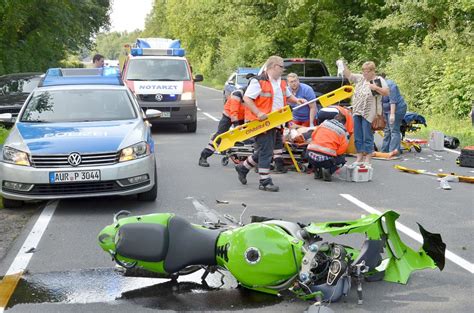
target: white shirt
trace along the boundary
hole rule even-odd
[[[284,106],[283,95],[281,88],[281,78],[275,80],[270,77],[270,81],[272,85],[273,92],[272,107],[272,111],[278,110]],[[244,95],[254,100],[260,95],[261,91],[261,87],[257,79],[252,79]],[[293,95],[287,86],[285,93],[285,98]]]

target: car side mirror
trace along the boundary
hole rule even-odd
[[[226,82],[228,83],[226,84],[234,86],[235,84],[233,80],[230,80]]]
[[[194,77],[194,81],[196,82],[200,82],[204,80],[204,79],[203,75],[199,74],[198,74]]]
[[[152,120],[150,119],[156,119],[160,117],[161,117],[162,113],[161,111],[153,109],[147,109],[145,113],[146,119]]]
[[[5,125],[10,126],[14,124],[16,119],[11,113],[2,113],[4,114],[0,114],[0,124],[4,124]]]

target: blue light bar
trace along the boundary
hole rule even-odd
[[[165,49],[145,48],[131,48],[131,55],[134,56],[179,56],[181,57],[185,55],[185,50],[182,48],[171,48]]]
[[[72,85],[123,85],[118,69],[105,67],[106,68],[89,68],[85,69],[67,68],[54,68],[48,69],[44,78],[39,85],[40,87],[45,86]]]

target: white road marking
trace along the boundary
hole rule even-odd
[[[211,119],[215,121],[219,121],[220,120],[216,118],[209,114],[205,112],[202,113]]]
[[[59,201],[55,200],[56,201],[49,202],[45,207],[39,217],[19,251],[7,272],[6,275],[11,275],[25,270],[30,260],[34,253],[27,253],[28,250],[32,249],[36,249],[39,242],[51,219],[55,211]]]
[[[445,254],[446,258],[463,268],[471,273],[474,273],[474,264],[470,262],[455,254],[448,250],[446,250]],[[361,201],[349,194],[339,194],[344,198],[349,201],[366,211],[373,214],[382,214],[381,212]],[[400,223],[396,221],[396,226],[398,230],[420,243],[423,244],[423,239],[421,235]]]
[[[57,207],[59,200],[55,200],[50,202],[46,205],[32,229],[24,242],[17,255],[10,266],[5,276],[6,278],[10,275],[21,275],[26,269],[34,253],[34,249],[36,249],[42,236],[48,225]],[[0,306],[0,313],[3,313],[5,308]],[[22,276],[18,276],[18,280],[19,278]],[[8,303],[8,298],[6,300]]]
[[[454,154],[459,154],[460,156],[461,152],[459,151],[446,148],[443,149],[449,152],[456,153]]]
[[[198,84],[200,85],[195,85],[206,89],[207,89],[215,91],[220,91],[218,92],[223,91],[215,88],[214,88],[202,85]]]

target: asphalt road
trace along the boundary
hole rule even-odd
[[[454,172],[474,176],[472,169],[457,167],[455,163],[456,154],[447,151],[435,152],[425,149],[420,153],[406,153],[397,161],[374,161],[374,177],[371,183],[352,183],[335,180],[331,183],[313,180],[312,175],[293,172],[281,175],[273,175],[274,181],[282,189],[277,194],[258,191],[258,175],[249,173],[249,184],[244,186],[239,183],[233,165],[221,166],[221,156],[210,157],[211,168],[201,168],[197,164],[200,152],[217,126],[217,122],[208,116],[220,119],[222,108],[222,92],[198,86],[197,94],[199,103],[198,129],[195,134],[186,133],[182,127],[158,127],[154,129],[158,167],[159,199],[153,203],[138,202],[132,197],[60,201],[55,212],[32,257],[25,273],[9,303],[8,312],[108,312],[197,311],[290,312],[302,312],[310,304],[287,296],[275,297],[238,288],[232,277],[226,274],[224,286],[219,286],[220,277],[216,274],[209,278],[208,287],[201,284],[198,276],[183,277],[178,284],[159,279],[123,277],[115,270],[113,261],[98,247],[96,237],[101,228],[111,223],[113,213],[126,209],[136,214],[146,214],[156,212],[173,212],[193,222],[199,222],[195,206],[197,202],[212,209],[239,217],[242,211],[241,202],[248,205],[244,220],[251,215],[262,215],[303,222],[353,219],[368,213],[349,199],[356,199],[379,211],[394,210],[401,214],[398,222],[418,232],[417,221],[431,232],[440,233],[451,252],[472,264],[474,260],[473,229],[473,185],[462,183],[451,183],[452,190],[441,190],[435,177],[402,173],[393,168],[394,164],[434,171]],[[365,283],[364,288],[364,305],[358,305],[355,289],[341,302],[332,304],[331,308],[337,312],[466,312],[472,309],[473,274],[448,259],[444,271],[430,270],[415,272],[406,286],[384,282]],[[6,272],[37,219],[39,212],[27,225],[5,258],[0,261],[0,274]],[[417,250],[419,243],[402,233],[400,238]],[[361,243],[360,238],[347,238],[347,243],[356,245]],[[218,204],[215,200],[226,200],[229,204]]]

